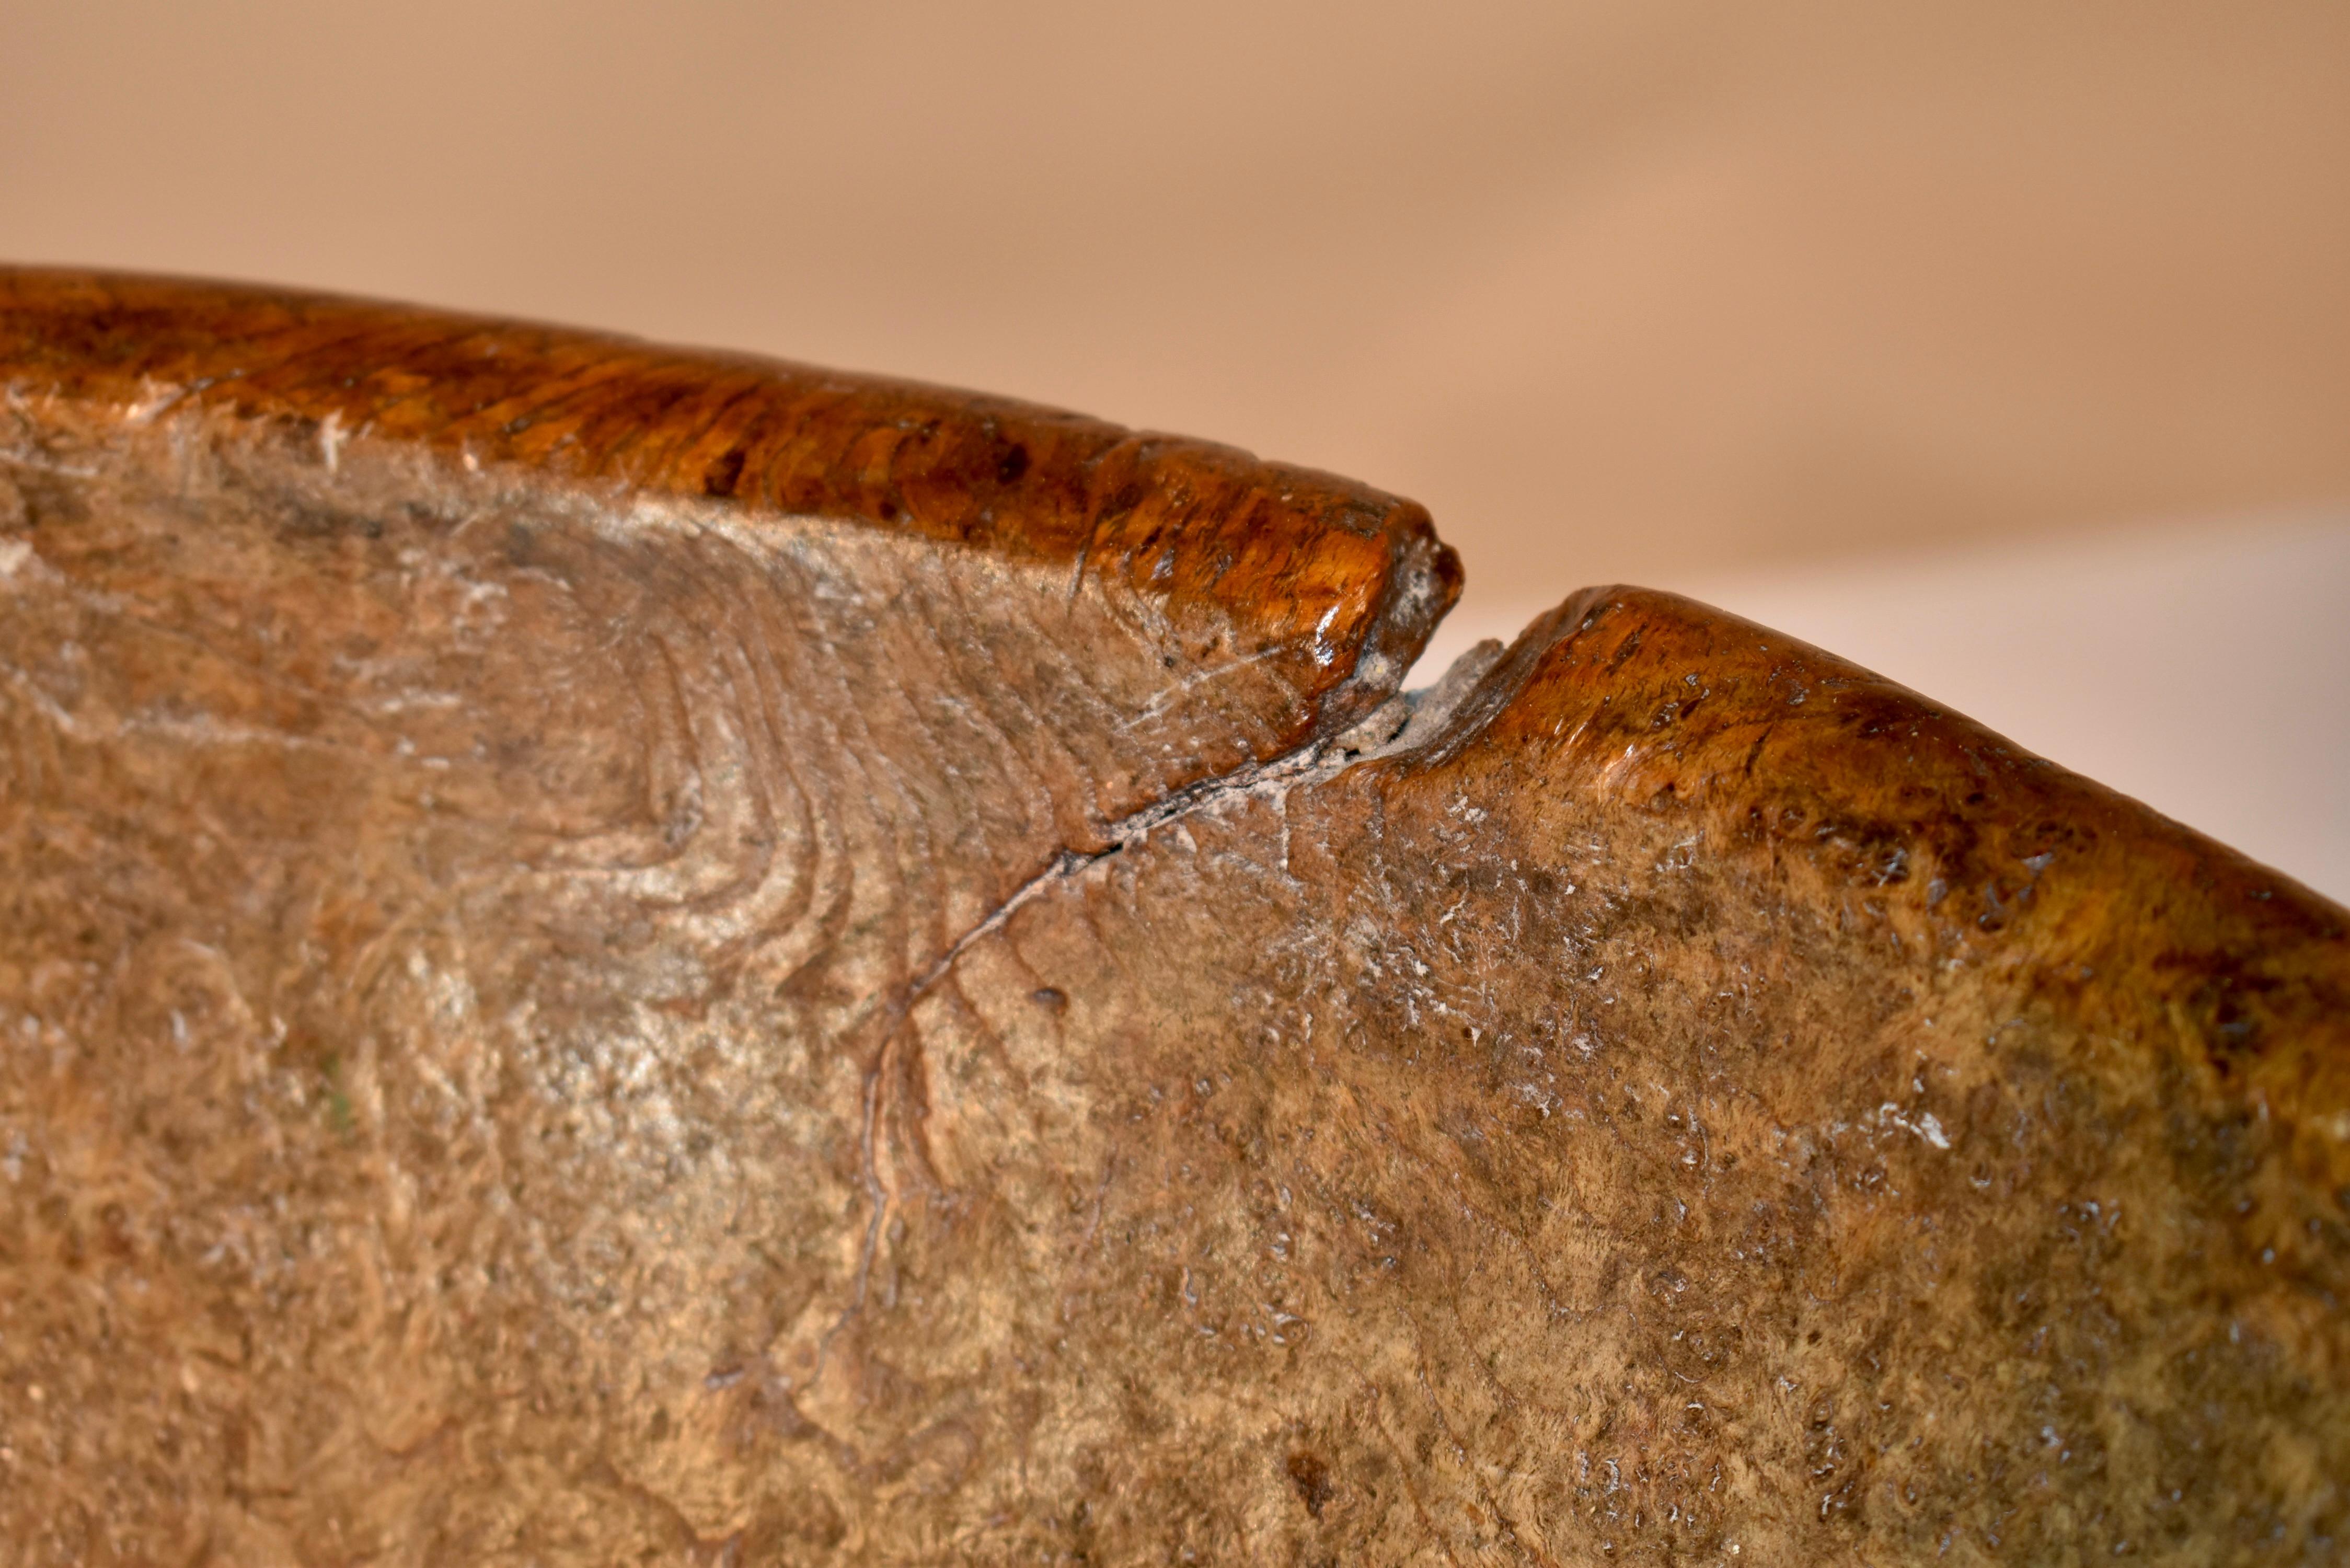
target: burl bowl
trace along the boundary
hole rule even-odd
[[[1397,691],[1459,577],[1419,508],[1346,481],[1014,402],[544,328],[223,286],[26,271],[0,274],[0,1537],[21,1563],[1809,1563],[2336,1561],[2350,1552],[2350,914],[2265,869],[1855,666],[1699,604],[1630,587],[1588,589],[1409,699]]]

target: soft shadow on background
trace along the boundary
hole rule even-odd
[[[0,9],[0,257],[245,277],[576,322],[1000,390],[1344,472],[1426,501],[1469,565],[1470,592],[1436,653],[1502,634],[1583,583],[1626,579],[1689,591],[1857,658],[2342,898],[2350,894],[2350,5],[2285,5],[1529,3],[1492,5],[681,5],[14,4]]]

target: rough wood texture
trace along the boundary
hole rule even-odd
[[[2350,915],[2268,871],[1832,657],[1669,595],[1588,590],[1403,712],[1387,699],[1458,581],[1419,509],[1340,481],[1007,402],[549,330],[204,286],[16,272],[0,281],[0,1522],[18,1563],[1604,1563],[2330,1561],[2350,1550]]]

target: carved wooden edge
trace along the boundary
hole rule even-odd
[[[2283,1130],[2292,1175],[2350,1207],[2350,909],[2112,789],[2039,757],[1911,690],[1799,640],[1671,593],[1613,585],[1582,590],[1527,628],[1420,747],[1374,761],[1378,768],[1458,778],[1482,766],[1507,771],[1536,819],[1548,800],[1574,796],[1620,812],[1679,817],[1712,843],[1763,846],[1801,901],[1887,919],[1920,950],[2013,980],[2015,992],[2056,1004],[2156,1076],[2185,1076],[2207,1102],[2242,1101]],[[2272,1239],[2281,1252],[2315,1245],[2298,1232]]]
[[[1013,400],[733,354],[665,348],[615,336],[320,295],[203,281],[0,266],[0,396],[14,403],[74,403],[140,423],[172,411],[287,426],[325,442],[373,440],[404,444],[475,467],[501,464],[548,481],[719,504],[754,515],[822,516],[1056,566],[1107,586],[1170,620],[1202,607],[1230,621],[1253,654],[1284,664],[1314,716],[1276,750],[1344,727],[1390,696],[1461,588],[1461,566],[1421,506],[1347,480],[1202,441],[1154,434]]]
[[[1460,566],[1420,507],[1349,481],[1013,400],[728,354],[663,348],[607,335],[253,286],[56,270],[0,267],[0,398],[82,406],[113,422],[151,422],[168,410],[288,426],[322,441],[379,440],[531,478],[735,506],[750,515],[816,515],[1072,569],[1169,617],[1202,604],[1263,641],[1314,700],[1314,721],[1280,740],[1289,749],[1347,723],[1390,693],[1461,587]],[[1529,628],[1431,736],[1374,764],[1409,772],[1493,754],[1547,791],[1595,794],[1626,811],[1693,813],[1714,832],[1787,844],[1790,877],[1843,867],[1837,896],[1868,899],[1991,962],[2028,966],[2083,1010],[2169,1011],[2185,1070],[2290,1113],[2350,1098],[2350,913],[2294,882],[1849,662],[1723,613],[1652,590],[1605,587],[1581,592]],[[2296,1127],[2294,1167],[2332,1191],[2350,1181],[2350,1127]]]

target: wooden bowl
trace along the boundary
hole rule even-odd
[[[2350,914],[2276,875],[1835,657],[1667,594],[1588,589],[1412,700],[1396,690],[1460,577],[1420,508],[1342,480],[1004,400],[551,329],[218,286],[25,271],[0,274],[0,1536],[29,1563],[1817,1563],[2321,1560],[2350,1548]]]

